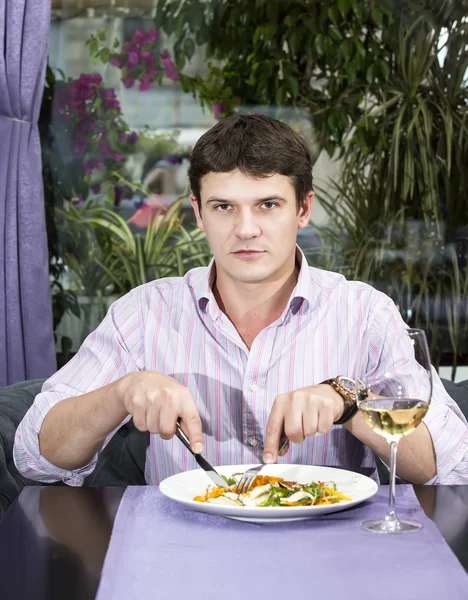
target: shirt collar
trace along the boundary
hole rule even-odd
[[[296,258],[300,266],[297,283],[292,292],[286,307],[278,321],[278,325],[282,323],[290,311],[294,314],[306,311],[309,309],[310,286],[311,282],[310,272],[306,257],[300,248],[296,245]],[[212,288],[215,279],[216,269],[214,257],[207,267],[203,276],[197,280],[193,286],[194,291],[197,302],[200,308],[203,312],[208,313],[215,320],[220,317],[222,313],[216,301]]]

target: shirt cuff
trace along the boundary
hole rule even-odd
[[[430,405],[429,410],[423,420],[431,436],[434,447],[437,463],[437,474],[424,485],[445,484],[459,484],[468,483],[468,472],[462,473],[457,467],[463,464],[464,458],[468,451],[468,432],[466,423],[448,406],[443,404]]]
[[[44,470],[57,480],[62,480],[67,485],[74,487],[81,487],[83,484],[86,477],[94,471],[98,458],[98,453],[96,453],[88,464],[75,470],[66,470],[56,466],[51,463],[41,455],[39,455],[39,461]]]
[[[133,417],[129,414],[122,422],[109,433],[99,451],[95,453],[95,454],[89,463],[77,469],[71,470],[63,469],[54,465],[38,453],[38,458],[45,471],[56,477],[57,480],[61,480],[67,485],[74,487],[79,487],[83,486],[85,478],[93,472],[99,459],[100,454],[118,430]],[[37,443],[37,448],[40,446]]]

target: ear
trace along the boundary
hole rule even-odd
[[[312,210],[313,200],[315,193],[312,191],[307,194],[302,206],[298,214],[298,229],[305,228],[308,224],[310,220]]]
[[[192,194],[190,196],[190,200],[196,219],[198,228],[202,231],[204,231],[203,221],[202,220],[198,204],[196,197]]]

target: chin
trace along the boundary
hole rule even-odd
[[[240,282],[247,283],[259,283],[268,279],[272,274],[272,272],[260,271],[256,272],[254,268],[249,270],[237,271],[231,271],[230,274],[232,278]]]

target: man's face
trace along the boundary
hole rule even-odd
[[[303,206],[298,214],[294,187],[288,177],[278,174],[262,179],[252,179],[237,170],[227,173],[210,173],[201,181],[201,215],[195,197],[190,196],[199,228],[205,232],[215,259],[217,270],[232,279],[246,283],[255,283],[273,281],[288,273],[294,264],[297,230],[306,226],[309,220],[312,206],[313,191],[309,193]]]

